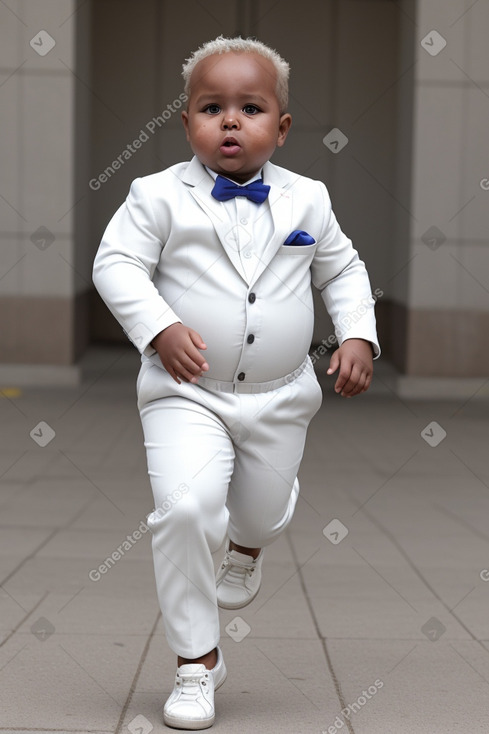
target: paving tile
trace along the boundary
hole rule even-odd
[[[88,573],[98,570],[103,560],[95,564],[91,558],[83,560],[45,558],[28,562],[4,587],[14,604],[18,601],[24,608],[23,595],[27,589],[39,599],[46,594],[46,599],[36,613],[49,619],[57,629],[67,633],[104,634],[115,632],[122,634],[144,634],[150,630],[158,608],[152,564],[150,560],[136,561],[125,556],[103,574],[92,574],[93,582]]]
[[[22,491],[6,500],[2,506],[1,515],[2,524],[8,524],[12,527],[33,526],[34,529],[43,526],[52,528],[64,524],[73,518],[94,495],[94,489],[85,482],[71,479],[62,481],[36,481],[31,483]]]
[[[377,391],[350,402],[334,396],[327,380],[323,407],[312,422],[300,475],[301,493],[290,529],[266,550],[262,590],[253,604],[235,612],[221,611],[221,644],[230,674],[218,695],[215,731],[329,734],[351,731],[355,734],[454,734],[488,731],[489,635],[489,564],[487,432],[487,401],[400,401],[381,383]],[[114,559],[112,555],[153,509],[134,389],[139,357],[133,350],[98,350],[86,356],[84,383],[77,387],[25,389],[15,406],[6,402],[0,406],[3,430],[0,442],[0,579],[12,574],[0,590],[0,732],[114,733],[124,706],[129,703],[120,732],[138,716],[163,733],[162,708],[173,682],[176,658],[167,646],[157,602],[149,533],[140,537]],[[53,426],[57,437],[42,449],[29,434],[41,419]],[[435,420],[447,434],[434,448],[421,437],[422,430]],[[327,533],[331,523],[344,534],[342,538]],[[216,567],[224,553],[222,548],[214,556]]]
[[[340,722],[348,718],[357,734],[409,734],[425,732],[436,734],[458,734],[462,731],[485,732],[489,725],[489,710],[487,704],[487,687],[489,679],[489,655],[475,642],[463,641],[445,642],[443,637],[435,641],[409,641],[333,640],[328,645],[334,666],[341,683],[346,712],[341,716],[341,710],[336,712]]]
[[[32,633],[20,635],[1,650],[0,665],[0,683],[2,691],[2,728],[62,729],[87,731],[96,730],[114,730],[130,688],[135,669],[145,643],[145,636],[120,637],[113,635],[98,636],[86,635],[65,635],[53,630],[42,619]]]
[[[332,679],[325,664],[321,644],[316,640],[263,639],[253,640],[248,637],[238,643],[228,639],[222,641],[222,649],[229,675],[224,685],[216,694],[216,721],[212,731],[224,732],[235,731],[241,734],[254,734],[258,732],[321,732],[330,710],[337,710],[338,700]],[[166,731],[161,723],[163,705],[172,688],[175,668],[174,656],[162,647],[156,640],[151,646],[126,717],[125,726],[137,716],[145,716],[157,731]]]

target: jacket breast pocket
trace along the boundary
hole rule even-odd
[[[304,256],[309,255],[315,251],[317,245],[317,241],[313,244],[309,245],[282,245],[278,250],[277,254],[283,256]]]

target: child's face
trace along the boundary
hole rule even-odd
[[[207,57],[197,64],[191,76],[190,95],[187,111],[182,112],[182,119],[190,146],[201,162],[218,173],[239,182],[244,182],[253,176],[271,156],[276,147],[284,144],[291,122],[291,115],[281,114],[276,94],[276,72],[272,63],[260,55],[249,53],[229,53]]]

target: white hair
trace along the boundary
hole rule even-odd
[[[183,66],[182,74],[185,84],[184,91],[190,97],[190,81],[192,73],[199,62],[212,55],[228,53],[256,53],[269,60],[273,65],[277,73],[276,91],[281,113],[287,111],[288,101],[288,90],[289,64],[273,49],[261,42],[250,38],[244,39],[240,37],[226,38],[221,35],[215,39],[204,44],[191,54]]]

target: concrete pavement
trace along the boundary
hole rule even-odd
[[[222,647],[228,669],[228,680],[216,695],[217,719],[212,731],[237,734],[276,732],[315,734],[457,734],[489,731],[489,534],[488,401],[475,396],[446,401],[401,399],[392,393],[385,364],[379,363],[371,393],[352,400],[341,399],[331,391],[332,379],[324,380],[324,405],[311,425],[301,476],[301,494],[292,526],[266,553],[263,586],[255,603],[237,612],[222,613]],[[164,732],[161,709],[173,683],[175,661],[165,642],[156,598],[150,544],[143,522],[152,505],[134,389],[138,357],[132,349],[116,348],[89,352],[81,386],[25,388],[17,394],[14,385],[1,385],[0,502],[0,732],[54,732],[104,734]]]

